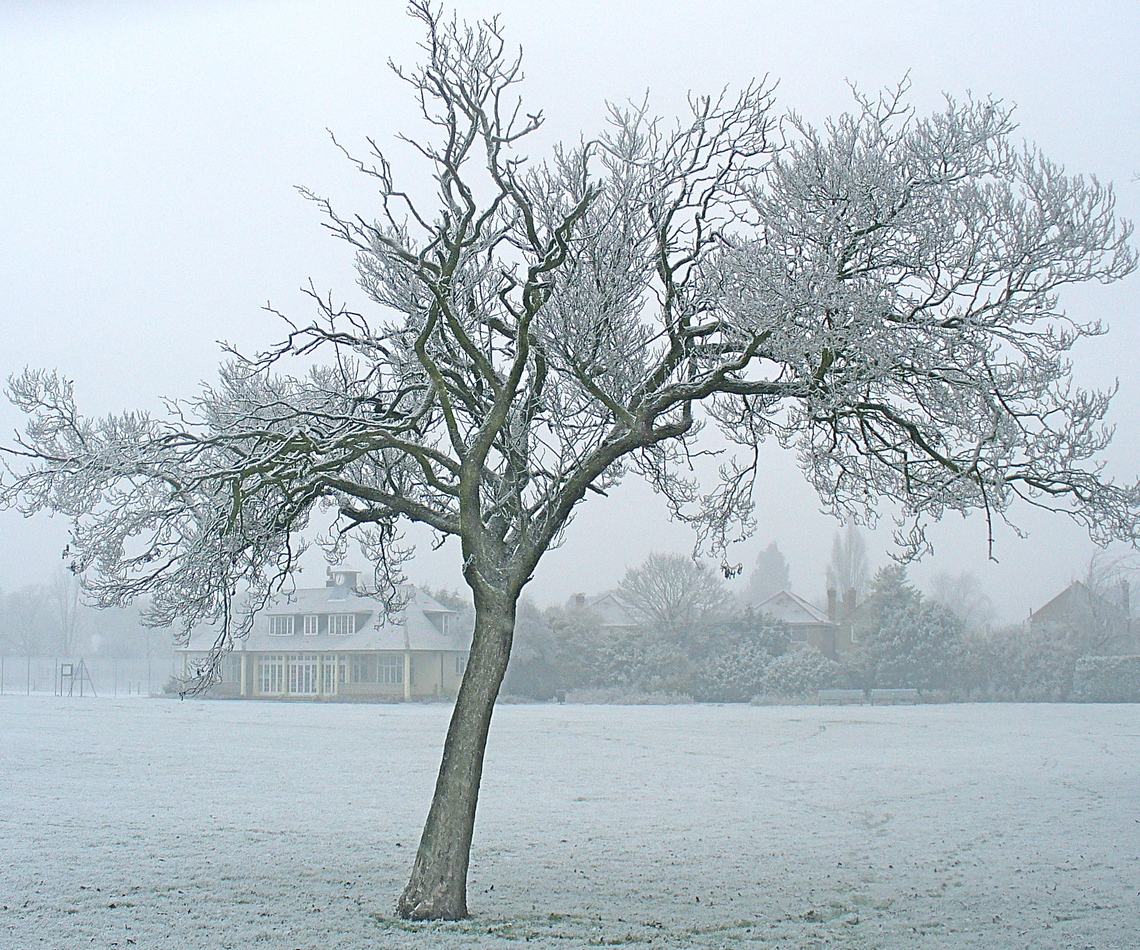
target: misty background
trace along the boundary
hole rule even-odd
[[[280,338],[284,325],[262,309],[266,303],[302,321],[312,314],[301,284],[363,308],[348,249],[322,230],[320,213],[294,190],[304,184],[344,211],[369,216],[375,205],[367,183],[329,140],[328,128],[352,153],[366,153],[368,135],[404,162],[395,169],[412,192],[427,186],[409,148],[393,148],[395,134],[420,132],[407,90],[386,66],[416,62],[419,33],[399,2],[231,2],[182,5],[137,2],[3,3],[0,18],[0,376],[31,366],[53,368],[74,381],[79,405],[89,413],[162,409],[162,397],[187,397],[216,374],[222,339],[249,353]],[[1021,134],[1070,170],[1116,183],[1120,215],[1134,220],[1140,210],[1140,12],[1134,3],[870,2],[845,6],[822,2],[547,2],[458,2],[461,19],[501,15],[508,40],[525,48],[524,104],[548,117],[533,149],[594,134],[604,123],[605,100],[649,97],[655,111],[669,117],[683,110],[686,92],[709,93],[767,74],[778,81],[777,104],[820,124],[852,106],[848,81],[869,93],[910,74],[918,113],[938,108],[942,93],[994,95],[1016,104]],[[1011,513],[1027,537],[998,524],[992,561],[982,517],[949,519],[931,530],[937,553],[910,569],[912,582],[930,592],[938,575],[974,574],[1002,622],[1019,621],[1085,572],[1094,547],[1068,520],[1021,507]],[[653,552],[685,552],[693,544],[688,528],[670,523],[663,502],[632,479],[606,498],[592,496],[571,525],[563,546],[545,557],[526,593],[539,604],[563,603],[575,593],[608,591]],[[1104,320],[1112,333],[1080,344],[1073,355],[1081,385],[1120,386],[1111,417],[1119,428],[1106,458],[1109,472],[1126,481],[1140,473],[1140,381],[1136,379],[1140,277],[1116,285],[1075,288],[1062,299],[1076,320]],[[755,535],[732,553],[745,569],[729,586],[740,596],[760,553],[776,542],[788,563],[790,588],[812,602],[822,603],[836,522],[824,514],[789,453],[765,447]],[[68,533],[64,519],[0,513],[0,590],[52,583]],[[457,544],[433,552],[427,536],[421,542],[409,579],[436,589],[461,587]],[[889,510],[877,529],[866,533],[868,559],[875,568],[887,562],[891,524]],[[0,437],[8,444],[23,420],[6,402],[0,408]],[[314,586],[323,582],[323,561],[315,550],[306,569]]]

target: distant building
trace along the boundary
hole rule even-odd
[[[849,637],[845,642],[841,625],[804,599],[787,590],[781,590],[756,606],[757,612],[768,615],[788,626],[790,642],[807,644],[825,656],[834,659],[850,645]]]
[[[1116,590],[1117,597],[1113,599],[1096,592],[1080,581],[1076,581],[1036,611],[1029,614],[1028,625],[1036,633],[1070,638],[1078,642],[1083,652],[1104,655],[1136,653],[1140,648],[1130,609],[1130,593],[1127,581],[1122,581]]]
[[[358,572],[333,570],[325,587],[298,589],[278,598],[257,617],[253,631],[222,660],[222,681],[210,690],[210,695],[224,697],[359,701],[395,701],[455,697],[468,659],[470,633],[457,611],[445,608],[423,591],[409,587],[407,602],[397,623],[384,619],[383,602],[357,592]],[[216,634],[204,627],[181,649],[183,674],[190,673],[207,654]]]
[[[618,594],[612,591],[593,597],[588,597],[580,592],[572,597],[569,605],[572,610],[588,612],[596,617],[602,630],[614,631],[633,630],[642,625]]]
[[[781,590],[751,608],[758,614],[768,615],[788,626],[790,642],[809,645],[824,655],[834,659],[850,651],[853,643],[851,624],[844,622],[848,614],[855,616],[854,591],[844,598],[841,609],[836,603],[831,603],[832,615],[828,615],[801,597],[787,590]],[[568,604],[568,609],[588,612],[597,619],[602,630],[617,632],[637,629],[644,625],[616,592],[610,591],[598,596],[574,595]]]

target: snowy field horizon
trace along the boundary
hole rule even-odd
[[[488,750],[469,884],[470,921],[412,925],[393,916],[429,802],[450,709],[446,704],[345,705],[0,696],[0,948],[426,948],[619,945],[672,948],[1136,948],[1140,936],[1140,705],[969,704],[892,707],[508,705],[497,707]]]

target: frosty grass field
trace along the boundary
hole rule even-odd
[[[428,803],[449,709],[441,705],[334,705],[3,696],[0,700],[0,946],[7,948],[345,948],[574,947],[633,944],[645,947],[1132,948],[1140,946],[1140,706],[994,705],[890,707],[504,706],[496,710],[474,848],[470,892],[471,921],[413,925],[392,917]]]

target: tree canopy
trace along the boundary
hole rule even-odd
[[[617,590],[622,601],[637,619],[665,630],[677,630],[707,622],[726,609],[731,598],[720,577],[704,566],[683,555],[653,552],[641,565],[627,570]]]

